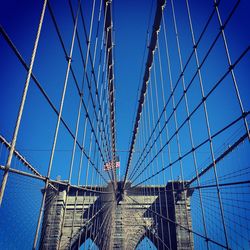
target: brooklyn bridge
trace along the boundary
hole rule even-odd
[[[37,1],[26,0],[22,1],[2,1],[0,12],[0,98],[0,249],[41,249],[125,249],[176,249],[180,250],[197,249],[250,249],[250,141],[249,118],[250,110],[249,59],[250,23],[250,2],[242,0],[181,0],[147,0],[143,1],[93,0],[43,0]]]

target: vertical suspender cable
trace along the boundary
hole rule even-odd
[[[64,104],[64,100],[66,92],[68,81],[70,69],[71,64],[75,38],[76,34],[76,30],[78,21],[79,11],[80,8],[78,6],[78,10],[76,15],[76,19],[74,24],[74,28],[72,38],[70,51],[69,56],[67,59],[68,63],[67,64],[67,68],[64,83],[62,95],[61,97],[60,108],[59,112],[55,131],[53,144],[47,173],[47,177],[44,190],[43,197],[40,209],[37,227],[33,245],[33,249],[37,249],[36,248],[41,222],[42,217],[44,209],[45,201],[47,193],[48,183],[49,185],[49,180],[52,168],[53,161],[56,144],[59,130],[62,112]],[[81,0],[78,5],[80,6]]]
[[[47,0],[44,0],[43,6],[41,14],[37,32],[32,54],[29,68],[24,88],[21,102],[18,114],[14,131],[10,149],[4,174],[3,177],[0,189],[0,207],[2,202],[2,201],[7,182],[9,169],[11,164],[13,155],[15,148],[18,134],[21,121],[23,113],[25,103],[28,90],[32,72],[33,67],[36,55],[38,44],[42,27],[46,8],[47,2]]]

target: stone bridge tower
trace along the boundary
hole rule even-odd
[[[95,192],[71,188],[66,196],[66,186],[58,186],[58,192],[51,189],[47,198],[43,221],[40,244],[40,249],[77,249],[79,244],[83,244],[85,240],[89,238],[93,240],[99,249],[135,249],[142,240],[147,237],[153,242],[157,249],[193,249],[193,236],[191,232],[190,197],[192,193],[189,191],[183,191],[183,182],[177,181],[170,182],[165,186],[142,186],[134,188],[130,188],[130,183],[126,183],[126,190],[123,194],[118,192],[123,182],[118,182],[118,190],[117,197],[113,196],[111,183],[104,189],[101,187],[87,187]]]

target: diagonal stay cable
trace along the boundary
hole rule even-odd
[[[184,66],[182,71],[180,72],[179,76],[167,101],[163,108],[159,117],[145,146],[140,155],[134,168],[135,171],[138,171],[139,166],[137,165],[139,164],[142,157],[149,144],[151,139],[157,128],[158,123],[159,124],[162,117],[168,105],[178,86],[191,59],[195,53],[196,50],[208,27],[208,26],[212,19],[215,12],[215,5],[213,9],[213,10],[206,23],[197,41],[193,47],[193,49]],[[200,70],[206,61],[211,52],[220,36],[222,32],[221,28],[218,33],[209,48],[198,68],[196,70],[193,76],[182,95],[180,99],[176,105],[175,109],[177,109],[181,102],[184,97],[194,81]],[[237,3],[229,14],[226,20],[223,25],[224,29],[225,28],[235,12],[238,6],[238,4]],[[229,67],[229,71],[230,71],[235,67],[237,63],[236,62]],[[245,51],[241,54],[243,55],[248,52],[249,48],[248,46]],[[174,110],[170,115],[169,119],[170,121],[170,119],[174,113]],[[217,4],[219,5],[219,0]],[[129,177],[132,178],[132,175]],[[146,155],[144,158],[145,159]]]
[[[208,238],[207,238],[203,235],[198,232],[197,232],[182,225],[181,224],[174,221],[162,215],[157,212],[156,212],[150,208],[146,207],[140,203],[136,201],[136,200],[129,196],[128,197],[136,203],[140,205],[142,207],[148,210],[157,216],[175,225],[176,226],[178,226],[183,229],[189,231],[187,232],[191,232],[196,235],[219,246],[223,248],[228,249],[227,247],[220,243],[212,239]]]
[[[227,59],[229,67],[231,67],[232,63],[232,62],[229,50],[228,43],[225,33],[225,26],[224,26],[222,21],[221,16],[219,9],[218,2],[217,0],[214,0],[214,3],[216,10],[217,17],[220,25],[221,33],[223,40],[224,47],[226,52]],[[245,111],[241,97],[237,81],[233,67],[230,72],[232,78],[233,84],[239,105],[242,113],[246,112]],[[244,121],[245,128],[248,134],[248,138],[250,141],[250,135],[247,121],[244,117],[243,121]],[[236,9],[240,2],[240,0],[238,0],[234,6],[233,9]]]
[[[74,245],[79,238],[80,236],[81,238],[82,232],[83,232],[85,227],[88,226],[89,223],[97,216],[102,212],[104,208],[108,206],[108,203],[107,203],[103,205],[91,218],[90,217],[86,223],[84,223],[84,224],[79,232],[72,238],[71,243],[71,248]]]
[[[35,175],[41,177],[43,177],[41,173],[33,166],[32,165],[31,163],[26,160],[24,156],[23,156],[15,149],[13,153],[17,158],[17,159],[21,161],[24,166],[25,166]],[[0,135],[0,139],[1,143],[2,143],[9,149],[11,146],[12,145],[8,142],[7,141],[2,135]],[[48,184],[54,189],[56,189],[52,184]],[[5,170],[5,168],[0,168],[3,170]],[[10,167],[10,171],[11,173],[11,169]]]
[[[93,60],[91,52],[90,50],[89,56],[91,67],[91,71],[92,75],[93,75],[96,92],[95,94],[97,98],[98,104],[100,110],[101,116],[103,127],[105,127],[103,123],[104,118],[103,117],[103,110],[101,109],[100,96],[98,91],[99,75],[96,77],[96,72],[95,74],[94,68],[96,53],[96,47],[95,45],[94,58]],[[82,11],[83,13],[82,8],[80,9],[81,19],[83,24],[84,32],[85,39],[87,44],[90,42],[87,36],[87,31],[84,17]],[[104,24],[102,39],[102,45],[100,50],[100,54],[102,53],[103,49],[103,45],[107,44],[107,41],[105,44],[103,43],[105,26]],[[107,4],[104,11],[104,20],[106,20],[107,12]],[[99,21],[98,23],[97,32],[98,34],[99,26]],[[99,64],[101,63],[101,57],[100,55]],[[105,135],[106,138],[105,130],[103,132]],[[97,39],[97,33],[96,35],[96,41]],[[108,139],[108,145],[109,143],[109,137]],[[100,19],[100,14],[99,17]],[[99,70],[98,73],[99,74]]]
[[[20,62],[26,70],[27,72],[29,69],[29,67],[16,47],[4,29],[0,24],[0,33],[1,33],[8,44],[13,51],[15,55],[16,55]],[[32,71],[31,76],[31,77],[38,88],[50,106],[57,116],[59,115],[59,112],[46,92]],[[102,175],[98,169],[94,166],[94,164],[89,156],[85,150],[81,145],[77,139],[77,145],[86,157],[96,169],[100,175]],[[70,136],[74,139],[74,134],[69,127],[63,117],[62,115],[61,118],[60,117],[62,123],[65,127],[68,132],[69,132]],[[106,182],[107,182],[105,178],[102,176]]]
[[[215,84],[206,95],[207,96],[204,96],[198,104],[185,120],[182,123],[179,127],[173,134],[166,143],[162,147],[154,158],[170,143],[176,134],[188,121],[191,118],[207,99],[215,90],[222,82],[230,72],[231,71],[231,67],[228,68],[228,69],[222,76]],[[166,120],[162,128],[156,138],[153,142],[140,164],[144,161],[146,157],[153,147],[156,142],[159,138],[165,127],[168,123],[173,115],[177,107],[180,105],[181,101],[184,97],[184,92],[183,94],[179,101],[176,105],[174,110],[173,110],[168,118],[167,122]],[[237,59],[232,66],[233,67],[235,67],[249,51],[250,47],[247,47]],[[249,113],[247,112],[246,112],[242,114],[241,118],[243,118]],[[185,91],[187,91],[189,88],[190,84],[189,84],[186,89]],[[149,163],[151,164],[154,159],[151,159],[153,160]],[[133,179],[135,179],[139,176],[137,174],[137,177]]]
[[[162,117],[165,112],[166,108],[170,101],[172,97],[172,96],[175,92],[182,77],[182,76],[186,70],[186,69],[194,54],[195,49],[193,47],[193,49],[190,54],[183,68],[183,71],[181,71],[177,80],[173,88],[173,92],[171,92],[162,111],[161,112],[157,121],[145,145],[145,146],[142,151],[139,158],[138,159],[136,165],[135,163],[135,167],[137,166],[147,147],[153,135],[157,128],[158,123],[159,124]],[[206,31],[208,27],[208,26],[212,19],[215,12],[215,8],[214,8],[209,17],[202,31],[196,44],[196,48],[198,46]],[[131,172],[130,178],[131,178],[133,171]],[[193,78],[195,78],[194,76]]]
[[[212,140],[214,138],[232,126],[241,120],[243,116],[241,115],[236,119],[220,130],[215,133],[216,134],[211,135]],[[180,159],[179,158],[177,159],[166,166],[159,171],[155,173],[155,174],[144,180],[132,187],[131,188],[138,186],[143,183],[157,175],[171,166],[177,163]],[[209,139],[207,138],[202,142],[182,155],[181,159],[185,158],[189,155],[195,150],[196,150],[208,142],[209,142]],[[246,134],[238,140],[240,144],[247,136],[247,134]],[[250,111],[245,114],[248,115],[250,114],[250,113]],[[231,148],[231,152],[233,149],[234,148]]]
[[[45,15],[45,13],[47,5],[47,0],[44,0],[43,3],[36,35],[35,41],[33,46],[32,53],[30,61],[29,69],[27,72],[26,78],[22,94],[21,102],[19,106],[18,114],[16,120],[12,138],[11,145],[8,156],[6,164],[6,169],[5,169],[1,183],[0,192],[0,207],[1,205],[4,194],[8,178],[8,169],[10,168],[12,161],[13,155],[15,148],[18,135],[22,117],[24,108],[26,102],[26,98],[28,91],[30,83],[33,67],[35,60],[39,41]]]
[[[89,91],[92,104],[94,108],[95,116],[98,123],[98,119],[99,120],[98,116],[96,112],[96,105],[91,91],[92,77],[93,76],[95,88],[95,95],[97,96],[98,104],[99,108],[98,109],[101,115],[101,120],[103,127],[103,131],[99,125],[98,128],[101,133],[101,129],[102,131],[102,139],[103,145],[107,146],[106,147],[106,151],[109,152],[108,148],[109,142],[109,140],[108,140],[104,129],[105,125],[104,126],[103,112],[101,106],[98,88],[99,79],[96,80],[96,78],[94,69],[95,59],[95,55],[94,57],[94,61],[92,58],[90,48],[90,36],[88,36],[86,27],[82,13],[82,11],[80,8],[80,12],[82,21],[84,28],[84,33],[87,46],[87,53],[86,62],[84,59],[82,46],[80,40],[79,34],[77,29],[76,35],[77,41],[79,48],[81,59],[84,66],[84,75],[86,78]],[[87,67],[88,59],[90,59],[91,67],[91,79],[89,79],[87,72]],[[94,53],[96,53],[97,42],[100,19],[100,15],[99,15],[97,31],[95,45],[95,49]],[[73,3],[69,2],[70,6],[71,14],[74,22],[74,14],[72,4]],[[102,50],[101,48],[100,55],[100,59],[102,54]],[[105,139],[106,143],[105,145],[104,141]],[[101,63],[99,60],[99,64]],[[104,140],[103,138],[104,135]]]
[[[40,230],[41,225],[41,221],[43,216],[46,200],[46,197],[48,193],[48,188],[49,180],[50,178],[53,165],[54,155],[57,143],[58,136],[61,120],[60,120],[62,113],[63,110],[66,93],[69,80],[70,68],[72,62],[72,58],[75,42],[76,33],[76,29],[78,22],[79,13],[79,9],[81,2],[80,0],[78,3],[78,8],[75,23],[74,21],[73,32],[71,38],[70,48],[66,71],[65,74],[62,93],[61,92],[59,115],[58,115],[55,129],[53,138],[52,149],[50,155],[49,163],[48,165],[46,179],[45,183],[44,190],[42,197],[38,219],[33,245],[33,249],[36,249],[38,239],[38,235]]]
[[[245,134],[241,137],[232,145],[227,148],[228,149],[224,151],[220,156],[216,158],[216,163],[223,159],[226,155],[227,155],[234,149],[242,142],[246,139],[247,136],[248,138],[249,130],[248,133]],[[187,186],[189,186],[195,181],[202,176],[208,171],[212,168],[213,164],[212,163],[210,164],[198,174],[199,175],[190,180],[187,184]]]
[[[72,65],[70,65],[70,71],[73,77],[75,85],[77,89],[79,95],[81,96],[82,102],[83,107],[86,114],[87,119],[88,119],[95,138],[96,142],[98,146],[98,149],[102,157],[103,164],[104,162],[105,164],[105,159],[102,152],[100,145],[100,144],[97,139],[96,132],[94,128],[93,122],[91,121],[90,116],[88,111],[87,106],[84,101],[82,97],[80,88],[73,69]],[[56,34],[57,32],[58,37],[64,53],[67,60],[72,60],[69,56],[66,50],[65,45],[60,32],[56,19],[51,6],[49,2],[48,3],[48,9],[52,19],[54,25],[56,29]],[[94,163],[90,165],[94,166]]]
[[[68,185],[66,193],[65,205],[63,210],[62,221],[60,228],[61,234],[59,240],[59,248],[61,247],[63,235],[62,232],[66,219],[66,212],[69,200],[68,198],[69,194],[70,188]],[[68,176],[68,182],[70,185],[71,181],[73,168],[75,156],[76,144],[76,140],[74,140],[74,144],[72,152],[71,159],[70,168]],[[81,113],[82,101],[82,95],[80,95],[79,101],[79,105],[77,118],[76,125],[75,138],[77,138],[79,125]],[[93,22],[93,20],[95,8],[95,1],[93,1],[92,12],[91,16],[91,20],[88,37],[91,41]],[[84,62],[84,75],[85,77],[86,73],[86,69],[88,62],[90,47],[90,43],[88,43],[87,46],[86,58],[86,62]],[[91,131],[90,147],[89,152],[92,152],[92,147],[91,149],[92,143],[92,139],[93,131]],[[84,82],[84,77],[83,78],[81,89],[81,93],[83,92]],[[96,145],[98,144],[95,144],[94,156],[95,156],[96,150]],[[97,118],[97,128],[99,125],[99,121]],[[74,22],[76,21],[73,14],[72,14]],[[72,6],[70,1],[70,8],[72,11]],[[81,46],[79,43],[79,39],[78,41],[78,45]],[[77,35],[77,28],[76,30],[76,37]],[[96,156],[92,158],[96,159]],[[89,165],[89,163],[87,168],[88,170]],[[86,180],[88,179],[86,175]],[[92,167],[92,172],[93,172],[93,168]],[[92,173],[92,178],[93,176],[93,174]],[[73,230],[73,229],[74,228],[70,229]],[[91,88],[90,91],[91,93]],[[72,226],[73,228],[73,223]]]
[[[13,153],[32,173],[38,176],[42,176],[43,175],[24,158],[26,157],[24,157],[15,149]],[[0,139],[1,143],[2,143],[8,148],[12,147],[11,146],[11,144],[1,135],[0,134]]]

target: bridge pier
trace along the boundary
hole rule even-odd
[[[78,243],[83,244],[89,237],[97,245],[99,249],[135,249],[142,240],[147,237],[153,242],[158,249],[178,249],[182,250],[193,249],[193,234],[187,229],[191,229],[190,202],[190,197],[192,193],[183,190],[183,182],[177,181],[167,183],[167,186],[144,186],[133,188],[127,182],[126,191],[123,195],[119,194],[115,198],[112,193],[112,186],[110,183],[107,188],[99,187],[95,188],[98,191],[105,191],[101,193],[71,188],[66,203],[66,190],[65,186],[58,186],[58,191],[54,190],[48,190],[43,220],[39,250],[50,249],[78,249]],[[63,223],[63,217],[64,209],[66,211]],[[122,182],[117,185],[122,187]],[[88,189],[95,189],[92,186]]]

